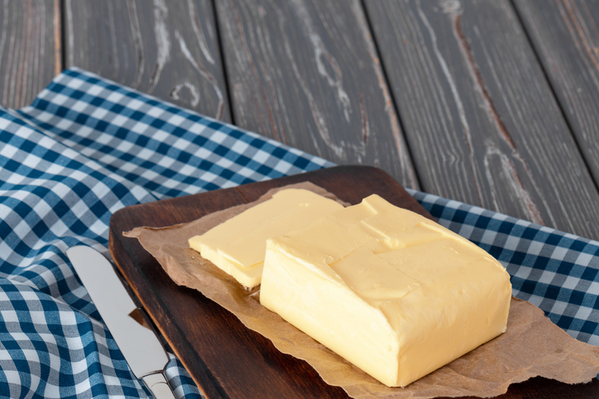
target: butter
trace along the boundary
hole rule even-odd
[[[286,189],[278,192],[270,199],[246,210],[238,215],[213,228],[204,234],[189,238],[189,246],[200,253],[202,257],[210,261],[218,267],[235,278],[239,283],[248,288],[252,288],[260,284],[265,253],[266,242],[268,238],[286,233],[290,230],[302,227],[332,212],[340,210],[344,207],[335,201],[316,194],[308,190],[300,189]]]
[[[511,296],[510,278],[503,266],[483,250],[462,237],[415,213],[393,206],[377,195],[372,195],[358,204],[330,214],[310,225],[268,240],[259,299],[263,305],[387,386],[405,386],[505,332]]]

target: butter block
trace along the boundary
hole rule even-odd
[[[215,265],[232,276],[245,287],[252,288],[260,284],[265,253],[266,243],[267,238],[286,233],[290,230],[302,227],[332,212],[343,209],[342,205],[333,200],[324,197],[304,189],[286,189],[278,192],[270,199],[250,208],[201,235],[195,236],[188,240],[189,246]]]
[[[371,195],[358,204],[330,214],[310,225],[268,240],[259,299],[263,305],[387,386],[405,386],[505,332],[511,296],[510,278],[503,266],[485,251],[462,237],[413,212],[393,206],[377,195]]]

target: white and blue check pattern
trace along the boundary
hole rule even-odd
[[[331,163],[247,131],[197,114],[127,88],[74,67],[58,75],[30,106],[19,110],[0,109],[0,397],[23,398],[147,397],[148,393],[131,372],[65,256],[66,249],[77,244],[89,245],[107,255],[109,217],[117,210],[130,205],[264,180],[326,167]],[[540,307],[557,324],[577,339],[599,346],[599,243],[421,192],[410,192],[444,225],[480,245],[501,261],[511,274],[515,295]],[[202,396],[178,360],[173,358],[166,371],[178,397],[193,398]]]

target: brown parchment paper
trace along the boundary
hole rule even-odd
[[[404,388],[390,388],[380,383],[259,304],[259,290],[248,291],[233,279],[188,247],[188,238],[204,232],[250,207],[271,197],[273,193],[284,188],[297,187],[309,189],[319,194],[336,199],[334,195],[310,183],[302,183],[271,190],[256,202],[238,206],[211,214],[189,223],[163,228],[139,227],[123,235],[138,239],[143,247],[154,256],[173,280],[179,285],[196,289],[237,316],[244,325],[270,339],[279,351],[307,361],[328,384],[341,387],[353,398],[420,398],[472,396],[491,397],[505,393],[509,385],[539,376],[571,384],[589,382],[599,373],[599,348],[575,340],[545,317],[541,310],[527,302],[512,298],[506,333]]]

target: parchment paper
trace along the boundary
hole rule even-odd
[[[571,384],[589,382],[599,373],[599,348],[575,340],[545,317],[541,310],[527,302],[512,298],[506,333],[404,388],[390,388],[380,383],[285,321],[276,314],[262,307],[259,302],[259,288],[249,292],[228,275],[188,247],[188,238],[201,234],[220,223],[250,207],[269,198],[278,190],[291,187],[305,188],[327,197],[337,199],[334,195],[310,183],[302,183],[271,190],[254,203],[238,206],[214,213],[189,223],[163,228],[139,227],[123,235],[138,239],[143,247],[155,257],[175,283],[198,290],[237,316],[244,325],[270,339],[279,351],[307,361],[328,384],[342,387],[353,398],[421,398],[470,396],[491,397],[505,393],[510,384],[524,381],[533,377],[540,376]]]

